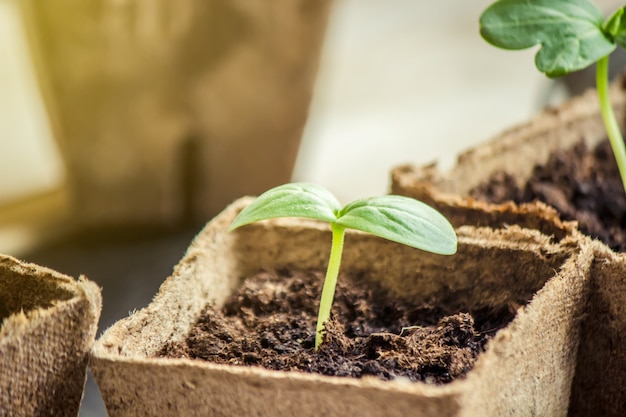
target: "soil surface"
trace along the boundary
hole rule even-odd
[[[471,195],[478,199],[499,203],[510,200],[520,203],[540,200],[554,207],[560,212],[563,219],[578,221],[580,230],[588,235],[599,239],[615,250],[621,252],[626,251],[626,198],[617,167],[608,139],[601,143],[594,149],[590,149],[582,142],[568,150],[562,150],[554,153],[544,166],[535,166],[531,177],[523,189],[517,186],[515,181],[509,174],[497,173],[486,183],[471,191]]]
[[[208,306],[185,341],[166,345],[159,355],[171,357],[201,359],[222,364],[249,366],[261,366],[268,369],[316,373],[333,376],[358,377],[372,375],[388,381],[398,378],[433,383],[444,383],[465,375],[472,368],[477,357],[493,334],[513,319],[515,312],[510,310],[474,312],[475,318],[467,312],[450,312],[441,307],[421,306],[400,302],[374,286],[359,279],[343,275],[339,277],[331,322],[327,324],[325,341],[317,353],[314,349],[314,338],[318,301],[324,277],[321,272],[294,272],[282,271],[261,273],[247,279],[220,311]]]

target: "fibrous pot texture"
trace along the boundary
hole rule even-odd
[[[0,255],[0,414],[10,416],[42,416],[75,417],[78,413],[85,383],[89,349],[94,341],[101,308],[101,294],[97,285],[83,277],[77,280],[41,266],[21,262],[9,256]]]

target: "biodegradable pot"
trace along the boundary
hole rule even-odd
[[[9,256],[0,255],[0,414],[15,417],[51,416],[66,417],[77,417],[85,383],[88,354],[95,338],[101,307],[100,290],[96,284],[81,277],[79,281],[38,265],[23,263]]]
[[[528,122],[506,131],[497,137],[460,155],[455,167],[447,172],[441,172],[435,164],[418,167],[408,165],[395,168],[392,172],[392,192],[424,200],[441,209],[454,222],[462,222],[469,215],[487,208],[519,207],[511,203],[495,205],[476,200],[468,196],[470,190],[486,182],[494,173],[503,172],[512,176],[522,188],[529,178],[535,165],[544,165],[554,151],[571,148],[582,139],[591,149],[607,137],[599,108],[596,91],[590,90],[584,94],[568,101],[557,108],[547,109]],[[614,254],[598,242],[596,246],[597,259],[592,270],[589,293],[590,297],[586,305],[581,348],[572,391],[570,416],[603,415],[616,417],[626,415],[626,393],[623,382],[626,371],[626,349],[621,341],[626,333],[626,327],[621,313],[626,302],[626,293],[623,286],[626,257]],[[537,229],[549,234],[551,225],[542,221],[543,215],[538,216],[487,218],[483,216],[478,221],[494,227],[517,225]],[[614,110],[621,127],[626,119],[626,76],[612,83],[611,96]]]
[[[240,195],[257,194],[290,179],[310,103],[331,0],[180,0],[176,1],[56,0],[48,1],[20,0],[44,97],[68,172],[68,184],[74,204],[73,223],[88,226],[135,223],[169,225],[183,220],[203,224]]]
[[[271,371],[260,368],[217,365],[198,360],[162,358],[155,356],[167,342],[183,340],[206,303],[215,302],[219,307],[245,277],[261,270],[284,269],[325,269],[330,245],[330,233],[326,224],[298,219],[279,219],[252,224],[230,233],[226,231],[237,213],[252,200],[243,198],[225,210],[199,234],[151,304],[108,329],[92,348],[90,365],[111,417],[128,416],[408,416],[441,416],[566,415],[578,344],[579,325],[593,251],[589,244],[570,236],[557,243],[538,232],[514,227],[498,230],[487,228],[459,227],[459,254],[449,257],[430,254],[359,232],[347,233],[342,271],[358,274],[418,303],[450,303],[462,310],[491,306],[521,305],[513,321],[491,340],[466,378],[444,385],[330,377],[304,373]]]

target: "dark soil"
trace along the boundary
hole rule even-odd
[[[540,200],[556,208],[564,220],[577,220],[581,231],[588,235],[599,239],[615,250],[621,252],[626,251],[626,198],[617,167],[608,139],[601,143],[594,149],[590,149],[582,142],[568,150],[562,150],[554,153],[545,165],[535,167],[532,176],[523,189],[517,186],[513,178],[505,173],[497,173],[488,182],[471,191],[471,195],[478,199],[499,203],[510,200],[520,203]]]
[[[386,294],[384,290],[347,276],[340,276],[333,308],[333,317],[326,327],[325,341],[317,353],[314,349],[314,336],[318,302],[324,276],[318,272],[282,272],[262,272],[246,280],[220,311],[208,306],[184,342],[167,344],[159,355],[163,356],[201,359],[222,364],[262,367],[275,370],[298,371],[327,375],[359,378],[366,375],[373,375],[385,380],[403,378],[413,381],[444,383],[463,376],[472,368],[477,357],[490,337],[514,317],[515,312],[505,309],[501,311],[475,312],[475,318],[467,312],[450,312],[441,307],[422,306],[401,302]]]

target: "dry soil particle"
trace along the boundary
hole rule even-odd
[[[451,313],[440,307],[416,306],[393,298],[380,289],[347,276],[340,276],[334,303],[332,321],[327,324],[325,342],[317,353],[314,349],[314,332],[319,297],[324,275],[318,272],[296,272],[282,271],[261,273],[247,279],[220,311],[208,306],[184,342],[167,344],[160,354],[164,356],[200,359],[222,364],[262,367],[275,370],[298,371],[356,378],[372,374],[384,380],[403,378],[413,381],[444,383],[464,375],[469,371],[491,335],[513,318],[514,312],[506,310],[494,312],[479,312],[476,320],[467,312]]]
[[[580,230],[588,235],[599,239],[618,252],[626,252],[626,195],[622,186],[617,166],[608,141],[604,141],[594,149],[589,149],[582,141],[571,149],[554,152],[545,165],[535,166],[531,177],[523,188],[518,187],[514,179],[510,176],[501,172],[491,177],[489,181],[471,191],[472,197],[497,203],[512,200],[518,203],[540,200],[554,207],[560,212],[563,219],[578,221]]]

